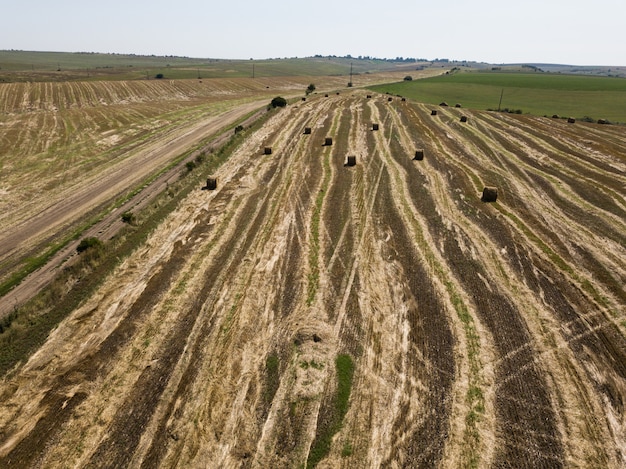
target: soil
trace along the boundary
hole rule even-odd
[[[46,343],[27,361],[0,381],[0,467],[297,467],[305,464],[316,444],[332,433],[319,467],[623,467],[626,463],[626,203],[626,138],[621,128],[591,124],[570,125],[545,118],[463,110],[469,122],[459,123],[460,110],[445,108],[433,117],[428,106],[352,90],[336,95],[310,97],[273,115],[261,129],[249,135],[217,173],[218,189],[193,191],[137,251],[124,261],[93,295],[51,333]],[[356,365],[346,414],[337,409],[336,357],[347,353]],[[480,202],[483,186],[499,187],[496,203]],[[424,149],[424,160],[412,160],[417,148]],[[356,166],[346,166],[347,155],[356,155]]]

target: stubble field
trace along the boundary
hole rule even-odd
[[[10,83],[0,84],[0,277],[0,292],[4,295],[17,278],[39,266],[53,252],[104,214],[118,209],[121,203],[183,156],[264,106],[276,95],[300,96],[314,78],[308,77],[281,77],[277,78],[199,80],[170,80]],[[325,89],[346,86],[344,77],[315,77],[318,87]],[[398,78],[398,74],[391,72],[362,78],[372,83]]]
[[[379,95],[368,99],[364,91],[349,91],[296,103],[271,117],[261,129],[249,135],[217,173],[216,191],[195,190],[91,296],[52,332],[44,346],[0,382],[0,466],[5,467],[429,467],[622,467],[626,462],[626,290],[626,138],[622,128],[447,108],[432,116],[428,106]],[[479,201],[484,185],[499,187],[497,203]],[[424,160],[412,160],[417,149],[424,149]],[[356,166],[345,166],[348,155],[356,157]]]

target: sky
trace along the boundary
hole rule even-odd
[[[626,66],[626,0],[361,0],[357,1],[331,0],[300,1],[286,0],[105,0],[0,0],[0,50],[91,52],[232,59],[306,57],[315,55],[364,56],[383,58],[407,57],[428,59],[443,58],[492,63],[554,63],[576,65],[603,65]]]

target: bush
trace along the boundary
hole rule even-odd
[[[155,78],[158,79],[162,79],[164,78],[164,74],[163,73],[159,73],[155,75]]]
[[[404,81],[411,81],[413,80],[412,77],[413,76],[408,75],[404,77]]]
[[[307,87],[306,92],[307,95],[315,91],[316,88],[314,84],[312,83]]]
[[[129,224],[133,224],[135,220],[135,217],[133,213],[129,211],[127,211],[122,214],[121,218],[123,222]]]
[[[100,248],[104,245],[98,238],[94,237],[88,237],[82,239],[76,249],[79,254],[90,249],[96,248]]]
[[[274,108],[280,107],[284,107],[288,104],[287,103],[286,99],[279,96],[274,98],[273,98],[271,102],[271,106]]]
[[[185,165],[187,169],[188,172],[194,171],[192,170],[196,168],[196,163],[193,161],[187,161]]]

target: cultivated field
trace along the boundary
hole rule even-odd
[[[433,117],[428,106],[353,90],[296,103],[273,115],[260,130],[250,134],[216,173],[217,190],[194,190],[100,288],[55,329],[40,350],[0,381],[0,467],[278,467],[623,467],[626,462],[626,141],[622,127],[446,108]],[[479,201],[485,184],[499,187],[496,203]],[[424,149],[424,160],[412,160],[417,149]],[[356,156],[356,166],[346,166],[346,156]]]
[[[542,116],[558,115],[564,118],[586,119],[595,122],[602,119],[615,123],[626,123],[626,79],[613,77],[601,76],[569,75],[557,73],[521,73],[484,71],[476,72],[456,71],[448,74],[421,80],[379,85],[373,89],[382,92],[388,92],[408,97],[424,103],[438,104],[445,101],[452,106],[459,102],[465,107],[476,109],[505,109]]]

